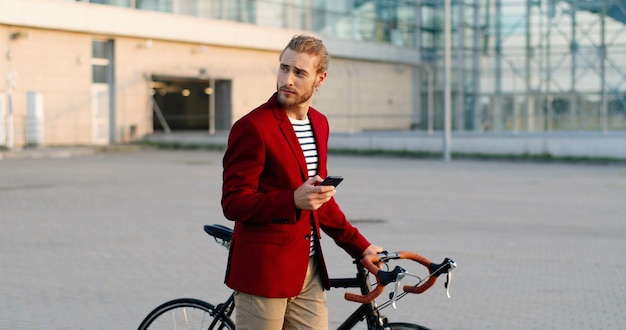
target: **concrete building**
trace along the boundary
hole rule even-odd
[[[18,0],[0,2],[0,69],[5,79],[0,80],[1,133],[4,145],[81,145],[106,144],[129,141],[158,130],[203,130],[212,132],[229,129],[232,122],[266,100],[275,89],[279,53],[293,35],[307,32],[304,23],[309,20],[299,8],[259,1],[255,10],[247,10],[237,1],[109,1]],[[366,129],[409,129],[414,108],[412,93],[419,57],[416,48],[394,46],[390,43],[360,41],[322,35],[332,56],[329,78],[315,99],[314,105],[333,118],[333,129],[340,131],[358,131]],[[248,15],[255,24],[216,18],[221,15],[232,18]],[[333,23],[336,28],[342,28],[340,23]]]

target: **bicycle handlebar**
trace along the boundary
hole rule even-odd
[[[383,263],[395,259],[408,259],[413,260],[421,264],[429,270],[429,274],[428,278],[424,283],[413,285],[404,285],[403,290],[407,293],[423,293],[435,284],[437,277],[444,273],[446,274],[456,267],[455,262],[449,258],[445,258],[441,264],[434,264],[428,259],[416,253],[408,251],[401,251],[390,253],[385,251],[381,253],[368,255],[362,258],[360,262],[368,271],[376,276],[377,284],[376,288],[366,295],[362,295],[351,293],[345,293],[344,297],[347,300],[366,304],[371,302],[383,293],[385,286],[391,282],[395,282],[403,278],[406,273],[406,271],[397,265],[392,271],[385,271],[381,269]],[[217,242],[228,249],[232,238],[233,230],[232,228],[216,224],[214,225],[205,225],[204,230],[210,235],[214,237]],[[448,288],[448,282],[445,287]]]
[[[385,271],[381,269],[383,263],[393,259],[409,259],[418,262],[428,269],[430,274],[424,283],[416,285],[405,285],[402,289],[406,292],[419,294],[424,292],[435,284],[438,276],[445,273],[447,273],[457,265],[451,259],[447,258],[440,264],[433,263],[428,259],[416,253],[408,251],[398,251],[393,253],[384,252],[379,254],[373,254],[363,257],[360,262],[369,272],[375,275],[377,283],[376,287],[366,295],[361,295],[347,292],[343,297],[347,300],[365,304],[370,303],[382,294],[386,285],[397,280],[400,274],[404,274],[406,271],[397,265],[392,271]]]

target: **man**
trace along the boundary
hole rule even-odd
[[[328,329],[328,316],[324,288],[329,289],[328,276],[319,240],[320,228],[353,257],[380,252],[382,248],[370,244],[348,221],[333,198],[336,191],[333,186],[320,186],[321,179],[327,176],[327,146],[329,127],[326,117],[310,106],[312,95],[326,80],[329,55],[321,40],[308,36],[295,36],[281,53],[277,82],[277,91],[268,101],[237,121],[232,127],[223,161],[223,186],[222,205],[225,216],[235,222],[225,282],[228,286],[235,290],[236,322],[237,329]]]

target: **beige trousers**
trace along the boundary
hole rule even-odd
[[[314,257],[311,257],[302,291],[298,296],[290,298],[268,298],[239,292],[235,293],[235,302],[236,326],[237,330],[274,330],[289,329],[300,330],[305,329],[328,330],[328,312],[326,302],[326,296]]]

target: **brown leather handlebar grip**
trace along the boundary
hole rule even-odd
[[[347,292],[343,295],[346,300],[360,303],[365,304],[370,303],[375,300],[378,296],[384,292],[384,288],[386,288],[382,285],[378,284],[375,289],[366,295],[355,294],[353,293]]]
[[[366,295],[363,295],[346,292],[344,295],[344,298],[349,301],[358,302],[364,304],[369,303],[376,299],[378,296],[384,292],[384,286],[379,284],[380,282],[377,274],[381,267],[377,265],[380,261],[380,257],[376,254],[371,254],[363,257],[360,262],[368,271],[376,276],[377,285],[375,289],[371,291]]]
[[[376,276],[377,285],[376,288],[366,295],[362,295],[351,293],[345,293],[344,298],[347,300],[365,304],[373,301],[384,292],[384,285],[381,285],[378,275],[381,266],[380,261],[380,256],[377,254],[372,254],[365,256],[361,259],[361,263],[368,271]],[[409,259],[418,262],[430,270],[430,260],[416,253],[409,251],[398,251],[399,259]],[[430,276],[426,282],[418,286],[411,286],[407,285],[402,288],[406,292],[415,293],[419,294],[424,292],[434,285],[437,279],[435,276]]]

